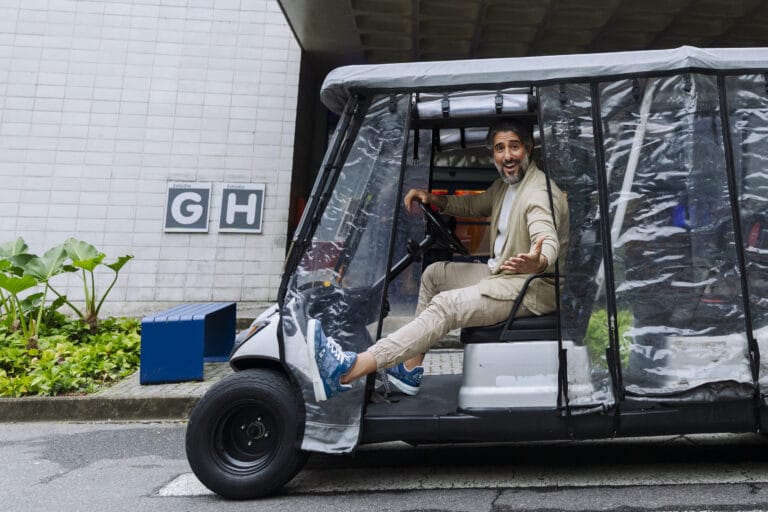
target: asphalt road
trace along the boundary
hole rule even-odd
[[[183,451],[184,423],[102,423],[90,424],[30,423],[0,425],[0,511],[246,511],[476,511],[564,510],[571,511],[604,510],[640,511],[677,510],[768,510],[768,438],[757,435],[728,435],[608,441],[414,447],[396,443],[363,447],[354,457],[316,455],[280,496],[252,502],[227,502],[210,493],[192,476]]]

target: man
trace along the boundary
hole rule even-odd
[[[491,256],[487,264],[439,262],[429,266],[423,273],[416,318],[401,328],[378,341],[363,353],[344,352],[336,342],[324,335],[319,321],[310,318],[307,328],[307,341],[315,395],[319,402],[351,388],[350,382],[381,369],[387,369],[387,377],[394,386],[409,394],[417,394],[423,372],[421,363],[427,350],[453,328],[494,325],[506,318],[528,275],[554,270],[556,260],[564,256],[568,240],[568,211],[564,194],[551,182],[553,217],[545,174],[530,160],[534,140],[525,126],[513,120],[503,120],[492,124],[488,135],[494,162],[500,176],[483,194],[463,196],[438,196],[423,190],[411,189],[403,200],[410,211],[413,201],[436,205],[443,213],[465,217],[491,217]],[[553,280],[538,279],[532,282],[522,302],[518,316],[542,315],[556,310]]]

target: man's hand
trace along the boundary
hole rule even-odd
[[[499,266],[500,270],[508,271],[520,274],[534,274],[543,272],[548,266],[548,262],[547,257],[541,254],[542,245],[546,237],[542,236],[537,239],[531,252],[529,253],[521,253],[508,259]]]
[[[433,194],[421,189],[410,189],[404,199],[405,206],[408,212],[413,212],[412,205],[413,201],[418,201],[424,204],[434,204],[439,208],[443,208],[446,202],[444,197]]]

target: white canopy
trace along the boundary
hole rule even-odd
[[[352,91],[434,90],[447,87],[480,86],[487,84],[532,84],[544,82],[617,76],[690,69],[707,70],[751,70],[768,71],[768,48],[744,48],[706,49],[684,46],[677,49],[512,58],[400,63],[394,64],[345,66],[333,70],[326,78],[321,89],[321,100],[332,111],[340,113]]]

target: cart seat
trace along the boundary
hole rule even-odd
[[[461,330],[460,341],[465,344],[478,343],[516,342],[527,341],[548,341],[557,340],[557,315],[553,313],[548,315],[514,318],[507,328],[507,319],[492,326],[472,327],[466,327]]]
[[[508,318],[494,325],[477,327],[466,327],[461,330],[460,341],[465,344],[478,343],[497,343],[527,341],[548,341],[557,340],[557,313],[552,313],[538,316],[524,317],[517,317],[517,313],[522,304],[522,299],[532,281],[539,278],[554,278],[556,274],[548,273],[530,275],[525,281],[513,304]]]

